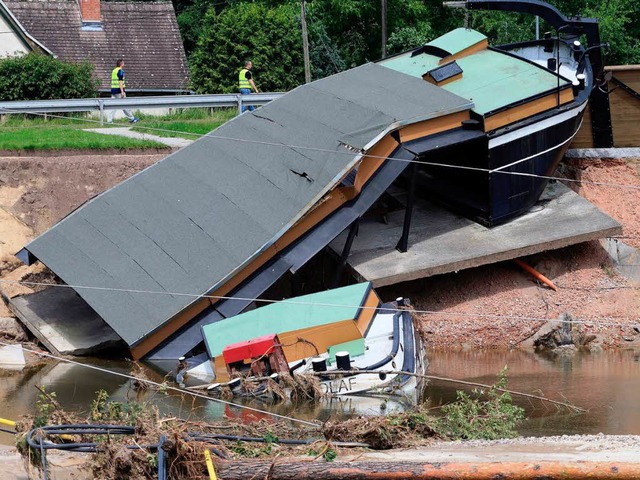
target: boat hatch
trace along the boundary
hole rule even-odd
[[[451,62],[428,71],[422,75],[423,80],[438,86],[441,86],[463,77],[463,71],[456,61]]]

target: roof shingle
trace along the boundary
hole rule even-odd
[[[100,289],[77,289],[80,296],[130,345],[137,344],[195,301],[193,296],[211,292],[227,282],[271,246],[330,191],[359,162],[359,154],[344,147],[345,142],[358,149],[367,149],[382,135],[396,127],[471,108],[471,102],[421,80],[374,64],[367,64],[345,72],[301,86],[253,112],[240,115],[216,130],[91,200],[27,245],[25,249],[45,264],[69,285],[95,287]],[[161,295],[107,291],[102,288],[141,290],[165,293]]]

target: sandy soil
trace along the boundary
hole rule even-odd
[[[598,242],[590,242],[529,257],[524,260],[553,281],[560,289],[556,292],[535,282],[531,276],[510,261],[386,288],[381,293],[384,299],[400,295],[410,297],[417,309],[430,312],[421,314],[420,328],[432,348],[474,349],[479,348],[512,348],[531,336],[549,319],[555,319],[566,311],[576,319],[597,321],[598,325],[586,325],[584,331],[598,335],[601,346],[640,345],[640,336],[632,326],[639,324],[640,298],[634,285],[616,273],[614,265]],[[21,264],[12,256],[32,237],[42,232],[86,201],[161,158],[164,154],[146,155],[72,155],[52,157],[0,157],[0,275],[6,276]],[[571,160],[563,166],[563,175],[583,181],[570,185],[624,226],[623,242],[640,249],[640,175],[640,160],[623,161]],[[25,273],[22,269],[10,275],[22,278]],[[8,313],[0,310],[0,317]]]
[[[28,272],[22,267],[17,272],[9,273],[22,265],[14,256],[28,241],[41,233],[88,200],[162,158],[166,153],[126,155],[65,155],[59,153],[55,156],[45,156],[41,155],[30,157],[20,156],[0,157],[0,276],[5,279],[21,280]],[[15,286],[4,285],[5,289],[11,289],[11,296],[28,291],[23,286],[20,290]],[[12,315],[4,303],[0,301],[0,317]]]
[[[394,286],[383,291],[384,298],[393,298],[397,295],[410,297],[416,309],[431,312],[421,315],[421,329],[431,348],[451,349],[512,348],[531,337],[549,319],[556,319],[563,313],[569,313],[574,319],[597,322],[597,325],[584,325],[584,333],[598,335],[596,342],[604,347],[640,345],[640,336],[633,326],[639,325],[640,297],[636,286],[618,274],[613,262],[598,242],[594,241],[536,255],[522,259],[527,263],[553,281],[558,288],[557,293],[537,282],[513,262],[504,262]],[[623,225],[621,241],[640,249],[640,160],[589,160],[571,160],[563,166],[563,176],[581,181],[567,183],[575,190]]]

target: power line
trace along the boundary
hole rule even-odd
[[[568,182],[572,183],[585,184],[605,187],[635,190],[640,190],[640,186],[603,182],[599,182],[551,176],[522,172],[511,172],[499,170],[505,166],[491,169],[417,160],[402,159],[378,155],[373,155],[343,144],[344,150],[333,150],[324,148],[264,141],[223,136],[210,133],[203,134],[153,127],[140,126],[136,127],[152,131],[178,134],[202,138],[208,138],[282,148],[289,148],[293,150],[301,150],[338,155],[346,155],[353,157],[355,153],[363,158],[381,159],[419,165],[440,167],[494,174],[510,175]],[[31,112],[27,114],[81,121],[100,124],[100,120],[64,116],[60,115]],[[514,162],[514,164],[534,158],[541,154],[537,154]],[[566,140],[555,147],[560,147],[570,140]],[[11,109],[3,108],[2,110],[11,113]],[[107,128],[113,128],[119,125],[111,125]],[[24,113],[18,111],[12,113]],[[34,127],[24,127],[29,129]]]
[[[106,287],[85,286],[11,280],[0,280],[0,283],[47,287],[70,288],[76,290],[85,290],[141,294],[189,297],[194,299],[233,300],[253,302],[261,302],[270,304],[281,303],[291,305],[325,307],[330,308],[344,308],[368,310],[378,310],[379,307],[356,305],[310,302],[301,301],[293,299],[277,300],[263,299],[254,297],[221,296],[205,294],[195,294],[175,292],[142,290]],[[551,320],[547,318],[510,315],[457,312],[446,312],[440,311],[411,309],[412,313],[434,316],[439,316],[481,318],[487,318],[501,320],[515,320],[525,322],[545,322]],[[594,321],[596,320],[573,320],[573,323],[588,325],[619,326],[628,326],[628,323]],[[381,309],[390,312],[405,310],[401,308],[385,307]],[[623,319],[636,322],[637,320],[626,317],[609,316],[605,318]]]
[[[90,369],[144,383],[163,389],[174,391],[183,394],[187,394],[196,397],[251,411],[262,414],[266,414],[280,419],[292,421],[316,427],[320,424],[282,415],[235,403],[206,395],[199,394],[190,390],[182,389],[163,384],[144,378],[135,377],[135,376],[113,371],[108,369],[84,363],[44,352],[29,349],[23,346],[23,350],[30,353]],[[6,346],[15,345],[0,340],[0,345]]]

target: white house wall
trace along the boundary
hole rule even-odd
[[[15,32],[2,16],[0,16],[0,58],[28,53],[31,50]]]

